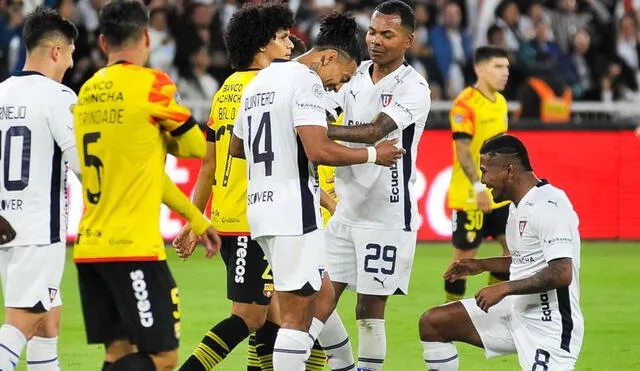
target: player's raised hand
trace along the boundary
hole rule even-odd
[[[444,279],[451,282],[464,278],[464,277],[476,275],[483,272],[484,270],[480,261],[476,259],[458,259],[451,264],[446,270],[443,276]]]
[[[175,238],[172,244],[177,254],[180,258],[185,259],[189,257],[194,251],[198,241],[198,237],[191,229],[189,223],[184,225]]]
[[[218,253],[221,247],[221,240],[216,230],[213,226],[209,226],[205,232],[201,236],[200,234],[200,239],[203,243],[206,251],[205,256],[210,259],[213,256]]]
[[[488,190],[484,190],[476,193],[476,199],[478,206],[478,207],[482,212],[487,213],[491,211],[491,198]]]
[[[0,245],[5,244],[11,241],[15,238],[16,234],[15,230],[12,227],[6,219],[1,216],[0,217]]]
[[[482,289],[475,294],[476,303],[480,309],[486,312],[492,307],[501,301],[506,296],[508,291],[507,283],[503,282],[495,285],[488,286]]]
[[[396,139],[386,140],[381,142],[375,146],[377,155],[375,163],[379,165],[388,167],[394,165],[406,152],[403,148],[399,148],[394,145],[398,143],[399,138],[394,138]]]

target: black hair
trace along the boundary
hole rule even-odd
[[[495,10],[494,15],[496,19],[501,18],[505,10],[512,4],[517,5],[513,0],[502,0],[497,6]]]
[[[508,58],[508,52],[503,48],[498,46],[492,45],[488,45],[486,46],[478,47],[475,51],[474,58],[474,62],[476,65],[490,60],[493,58]]]
[[[380,13],[388,15],[397,15],[400,17],[402,26],[411,32],[414,32],[416,25],[415,14],[411,6],[404,2],[400,0],[388,0],[379,4],[374,10]]]
[[[293,44],[293,48],[291,52],[291,57],[292,59],[297,57],[307,52],[307,48],[304,42],[296,36],[292,34],[289,37]]]
[[[100,12],[99,17],[99,28],[100,32],[105,38],[108,45],[116,47],[122,46],[128,42],[133,40],[137,40],[141,37],[148,26],[149,20],[148,14],[145,6],[138,1],[134,0],[112,0],[107,2]]]
[[[360,44],[358,40],[359,29],[354,17],[349,13],[343,13],[333,12],[322,19],[320,26],[320,30],[315,42],[314,49],[321,50],[334,49],[339,52],[345,54],[359,64],[362,57],[362,52]]]
[[[278,3],[266,3],[262,4],[248,3],[234,13],[229,22],[224,38],[229,60],[232,67],[238,70],[247,69],[251,64],[255,55],[261,48],[266,46],[275,36],[277,31],[282,30],[287,30],[293,26],[294,22],[294,16],[290,9],[284,4]]]
[[[503,29],[495,24],[492,24],[487,31],[487,40],[490,41],[495,34],[504,32]]]
[[[524,171],[533,171],[527,150],[524,144],[515,136],[505,134],[492,138],[484,143],[480,150],[480,155],[489,155],[490,157],[503,156],[512,156],[518,159]]]
[[[25,17],[22,35],[22,39],[27,50],[30,51],[41,43],[45,39],[53,37],[63,37],[70,43],[75,41],[78,36],[78,32],[74,24],[63,18],[55,11],[39,5],[34,11],[30,13]]]

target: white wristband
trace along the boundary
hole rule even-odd
[[[368,156],[367,163],[375,163],[377,158],[377,151],[375,147],[371,146],[367,147],[366,148],[368,152]]]
[[[479,193],[487,190],[487,187],[480,181],[478,181],[473,184],[474,191],[477,193]]]

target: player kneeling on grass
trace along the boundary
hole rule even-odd
[[[3,202],[0,235],[0,269],[5,308],[4,323],[0,329],[0,370],[13,371],[26,343],[27,370],[59,370],[57,347],[61,310],[60,284],[65,262],[66,216],[64,191],[66,187],[65,162],[78,174],[79,166],[73,130],[72,106],[78,101],[74,92],[60,83],[66,70],[73,65],[72,57],[77,31],[74,25],[52,10],[38,8],[26,17],[22,35],[27,51],[24,69],[0,84],[0,101],[5,112],[0,119],[0,137],[3,143],[4,182],[0,186]]]
[[[446,280],[454,280],[488,271],[510,273],[511,280],[483,288],[475,295],[475,299],[466,299],[430,309],[420,318],[419,329],[424,351],[424,358],[429,370],[444,371],[458,371],[458,353],[451,341],[462,341],[485,349],[486,357],[517,353],[522,370],[573,370],[582,345],[584,324],[579,302],[580,238],[578,230],[579,220],[568,197],[563,191],[536,177],[533,172],[526,148],[520,140],[510,135],[502,135],[486,142],[481,149],[481,181],[491,188],[495,202],[511,201],[506,231],[507,244],[512,256],[481,259],[461,259],[454,262],[443,275]]]

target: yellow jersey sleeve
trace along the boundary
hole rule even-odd
[[[465,102],[461,99],[458,99],[451,108],[449,117],[454,139],[466,137],[473,137],[475,133],[475,117],[474,110]]]
[[[186,107],[178,103],[176,99],[177,95],[177,88],[169,76],[164,72],[155,70],[151,70],[154,74],[154,80],[149,92],[148,101],[151,106],[151,121],[159,125],[164,130],[169,132],[175,136],[180,135],[196,125],[195,121],[191,116],[190,110]]]

